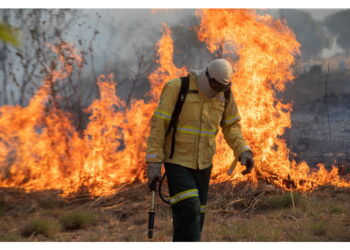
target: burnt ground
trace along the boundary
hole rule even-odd
[[[311,69],[310,72],[299,76],[291,84],[287,84],[287,88],[283,93],[279,93],[278,96],[283,102],[292,103],[293,107],[291,114],[292,128],[286,130],[284,137],[291,152],[290,158],[298,162],[305,161],[312,167],[320,163],[324,163],[328,168],[334,165],[340,166],[340,172],[345,173],[350,173],[350,82],[349,78],[350,74],[349,70],[328,73],[320,71],[313,72]]]

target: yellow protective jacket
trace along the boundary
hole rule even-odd
[[[224,120],[222,128],[225,139],[234,152],[236,158],[244,151],[251,150],[241,134],[240,118],[236,104],[231,94],[228,105],[225,111],[225,102],[224,93],[219,93],[216,97],[208,98],[199,90],[197,82],[194,76],[190,74],[190,79],[189,90],[197,90],[199,93],[188,92],[179,117],[175,139],[175,151],[172,159],[169,159],[172,137],[172,131],[165,136],[178,96],[180,90],[181,82],[180,78],[174,79],[167,83],[164,87],[161,94],[160,101],[155,111],[151,120],[151,132],[147,144],[146,162],[165,162],[177,164],[186,167],[194,169],[204,169],[212,166],[212,158],[215,153],[216,145],[215,139],[222,117]]]

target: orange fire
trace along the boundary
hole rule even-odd
[[[11,187],[22,188],[26,191],[56,189],[61,191],[64,196],[84,191],[96,196],[113,194],[124,185],[136,181],[145,182],[144,162],[147,136],[149,135],[149,121],[157,105],[159,96],[164,84],[171,79],[188,74],[186,67],[178,68],[173,63],[174,48],[170,29],[163,23],[163,34],[156,46],[159,66],[149,77],[151,89],[146,95],[151,97],[151,101],[133,100],[129,108],[116,94],[116,85],[112,75],[107,76],[101,75],[98,80],[100,99],[94,101],[86,110],[91,116],[87,128],[80,134],[71,123],[69,114],[58,108],[52,94],[52,87],[56,81],[67,77],[73,72],[73,64],[80,66],[82,59],[69,43],[50,47],[57,53],[60,69],[53,69],[44,80],[42,86],[32,98],[27,107],[13,106],[0,106],[0,187]],[[330,184],[341,187],[350,187],[349,183],[340,179],[336,167],[329,173],[321,164],[318,171],[311,171],[305,162],[299,164],[289,161],[287,143],[279,137],[291,126],[290,115],[292,108],[290,104],[284,104],[275,97],[275,90],[283,91],[286,82],[294,78],[290,68],[294,61],[294,54],[298,52],[299,45],[293,34],[286,25],[279,21],[275,21],[269,16],[258,16],[253,11],[241,10],[204,10],[196,12],[202,21],[198,31],[198,38],[206,43],[213,53],[218,50],[229,60],[233,52],[240,58],[235,64],[231,59],[235,69],[233,91],[241,113],[243,134],[253,148],[257,171],[247,176],[241,176],[242,166],[238,165],[232,176],[227,176],[226,172],[233,159],[232,151],[228,148],[221,134],[217,137],[218,147],[214,162],[213,181],[218,182],[228,180],[234,182],[248,179],[254,181],[264,179],[286,189],[308,190],[320,185]],[[66,53],[72,54],[67,60]]]
[[[174,65],[173,58],[174,48],[173,41],[171,37],[171,32],[167,25],[163,23],[163,36],[157,44],[156,48],[158,53],[159,59],[156,60],[156,63],[160,65],[154,72],[150,74],[149,78],[151,89],[151,95],[156,102],[157,102],[162,89],[165,83],[174,78],[182,76],[187,75],[187,71],[185,67],[178,68]]]
[[[340,179],[335,167],[329,172],[319,163],[319,171],[311,171],[305,162],[298,164],[294,161],[290,162],[288,149],[286,143],[281,137],[286,129],[291,127],[290,113],[292,109],[291,104],[284,104],[276,98],[276,91],[284,91],[285,83],[293,79],[291,66],[294,62],[294,54],[298,53],[300,46],[291,30],[279,20],[275,21],[271,16],[259,16],[252,10],[223,10],[207,9],[196,12],[202,18],[198,33],[199,40],[206,42],[208,49],[213,53],[218,50],[228,58],[234,52],[240,58],[234,65],[235,73],[232,79],[233,84],[233,92],[242,117],[241,123],[244,136],[253,149],[256,166],[256,171],[247,178],[240,174],[244,167],[238,166],[230,178],[226,174],[226,170],[232,161],[232,154],[223,141],[222,135],[218,137],[218,148],[214,163],[214,181],[221,181],[227,180],[238,181],[248,178],[254,181],[261,178],[273,183],[286,190],[291,189],[306,191],[320,185],[328,184],[340,187],[349,187],[350,183]]]
[[[164,33],[157,46],[159,53],[158,63],[165,66],[159,68],[149,76],[152,89],[147,95],[152,96],[152,102],[146,103],[142,100],[134,100],[129,108],[115,93],[116,85],[112,75],[106,76],[101,75],[97,82],[100,92],[100,99],[93,102],[85,111],[91,114],[89,123],[81,138],[69,120],[69,114],[65,113],[54,105],[50,106],[48,102],[51,88],[56,81],[69,76],[72,72],[72,63],[81,64],[81,59],[71,45],[67,44],[56,46],[50,46],[57,55],[62,65],[60,70],[54,70],[48,74],[42,86],[27,107],[13,106],[0,106],[0,187],[15,187],[22,188],[27,191],[54,189],[62,190],[62,195],[66,196],[75,193],[85,191],[94,196],[114,194],[123,184],[131,183],[136,180],[145,181],[144,172],[144,164],[146,145],[146,139],[149,134],[149,122],[157,103],[163,83],[175,77],[186,73],[185,68],[177,69],[173,63],[173,45],[170,35],[170,29],[164,24]],[[71,52],[70,61],[65,61],[64,50]]]

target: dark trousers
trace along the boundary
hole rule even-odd
[[[173,241],[200,241],[200,237],[203,226],[207,201],[210,176],[212,167],[202,170],[198,170],[190,169],[176,164],[168,163],[164,163],[167,177],[170,196],[170,201],[172,205],[173,223]]]

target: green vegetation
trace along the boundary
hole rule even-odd
[[[48,238],[50,238],[54,236],[61,231],[61,225],[59,222],[52,218],[36,218],[29,221],[29,223],[23,228],[22,233],[22,235],[26,237],[34,236],[40,234]]]
[[[331,204],[329,211],[332,214],[342,214],[346,213],[346,208],[343,204],[339,204],[335,203],[337,204]]]
[[[292,208],[300,203],[300,200],[301,196],[299,193],[291,192],[287,192],[283,194],[276,194],[266,197],[267,198],[262,201],[262,206],[260,206],[264,209],[281,209]]]
[[[4,216],[5,214],[5,209],[1,207],[0,208],[0,217]]]
[[[327,228],[328,226],[326,221],[322,221],[323,220],[319,221],[314,221],[310,223],[310,228],[312,233],[317,236],[325,236],[327,232]]]
[[[23,238],[19,235],[15,233],[7,233],[3,234],[0,234],[0,242],[14,242],[23,241]]]
[[[42,208],[47,209],[51,209],[63,207],[62,206],[63,203],[62,200],[53,198],[46,198],[41,200],[40,199],[39,203],[41,207]]]
[[[5,202],[3,197],[0,197],[0,217],[4,216],[5,214]]]
[[[96,220],[96,219],[95,215],[91,212],[86,210],[74,210],[76,211],[71,211],[66,213],[62,216],[61,221],[65,230],[69,231],[74,230],[85,228],[89,225],[93,224]]]

